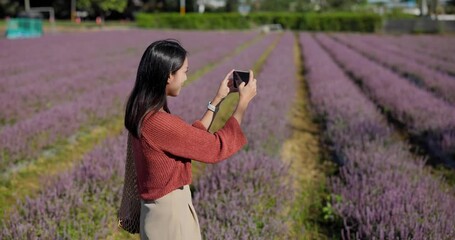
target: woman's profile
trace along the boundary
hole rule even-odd
[[[231,70],[221,82],[219,88],[212,99],[207,99],[207,108],[201,119],[191,125],[171,113],[167,103],[167,97],[177,97],[182,89],[183,84],[187,79],[188,61],[187,52],[176,40],[161,40],[152,43],[145,51],[141,59],[137,72],[136,81],[126,104],[125,121],[132,147],[137,177],[137,186],[141,201],[140,228],[141,239],[201,239],[201,235],[197,215],[193,206],[189,186],[192,180],[191,165],[192,160],[208,163],[216,163],[229,157],[241,149],[247,142],[241,128],[242,119],[249,104],[256,94],[256,81],[251,70],[249,84],[242,83],[236,90],[232,86],[232,82],[229,78]],[[239,92],[239,98],[236,109],[221,129],[214,133],[208,131],[224,98],[232,92]]]

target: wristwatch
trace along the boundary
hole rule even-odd
[[[208,110],[213,111],[211,112],[217,113],[219,109],[220,108],[216,106],[211,104],[211,101],[209,101],[207,106]]]

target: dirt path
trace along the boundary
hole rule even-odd
[[[328,239],[320,225],[322,214],[322,210],[326,194],[327,174],[333,165],[328,161],[323,161],[323,153],[319,143],[319,128],[314,122],[310,112],[310,107],[309,94],[304,77],[303,60],[301,57],[301,49],[296,38],[294,49],[294,53],[295,63],[297,67],[296,77],[297,81],[297,91],[294,105],[290,112],[288,117],[290,125],[293,131],[289,139],[284,142],[281,154],[283,161],[291,164],[290,169],[294,179],[294,185],[296,196],[294,206],[292,206],[293,221],[292,232],[294,239]]]

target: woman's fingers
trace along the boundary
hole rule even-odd
[[[253,80],[254,78],[254,74],[252,70],[249,70],[249,81]]]
[[[227,84],[230,90],[230,93],[234,92],[238,92],[238,88],[235,88],[233,82],[234,84],[233,79],[229,79]]]
[[[232,74],[234,70],[231,70],[225,77],[221,83],[221,85],[226,86],[229,88],[231,88],[229,84],[230,84],[230,77]]]
[[[232,69],[226,76],[224,79],[225,80],[229,80],[230,77],[234,71],[234,69]]]

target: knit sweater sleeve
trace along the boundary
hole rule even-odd
[[[207,131],[206,127],[203,125],[201,121],[198,120],[196,121],[191,125],[194,127],[198,128],[202,130]]]
[[[197,122],[191,125],[179,118],[170,114],[164,113],[157,113],[155,116],[144,119],[143,127],[141,131],[142,135],[149,144],[154,146],[164,152],[176,156],[191,159],[202,162],[209,163],[215,163],[223,160],[231,156],[238,151],[245,145],[247,141],[236,119],[232,117],[228,119],[224,127],[215,133],[208,132],[202,124]]]

